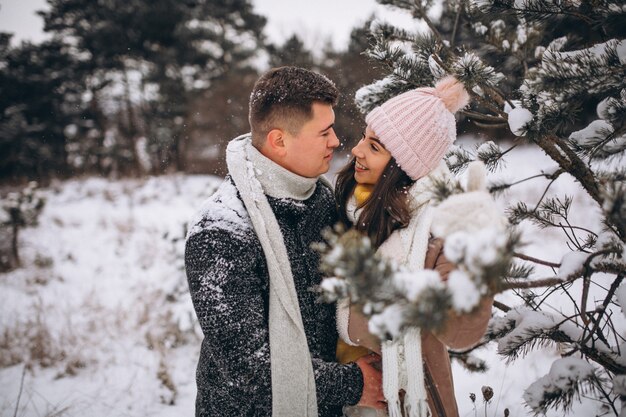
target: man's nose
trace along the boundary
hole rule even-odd
[[[329,141],[328,147],[332,148],[336,148],[341,144],[336,134],[333,129],[332,136]]]

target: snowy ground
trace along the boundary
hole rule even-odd
[[[139,180],[110,181],[93,178],[63,182],[46,189],[47,203],[38,227],[25,230],[20,238],[24,268],[0,276],[0,416],[13,416],[19,399],[16,416],[193,416],[195,391],[194,372],[201,340],[187,291],[182,259],[185,223],[222,180],[213,177],[173,175]],[[508,407],[512,416],[529,415],[521,401],[522,391],[531,383],[548,372],[550,364],[559,354],[551,350],[534,353],[507,366],[495,351],[495,345],[477,352],[492,368],[485,374],[470,374],[454,364],[456,390],[461,416],[502,416]],[[527,252],[558,263],[566,250],[561,233],[526,228]],[[522,148],[509,154],[504,175],[512,179],[524,178],[552,165],[538,151]],[[584,225],[597,230],[598,213],[588,197],[579,191],[570,178],[563,177],[555,183],[554,192],[574,195],[574,218]],[[533,180],[522,185],[500,199],[502,203],[521,199],[532,205],[542,192],[543,180]],[[571,301],[557,294],[550,299],[550,306],[556,310],[570,310]],[[494,398],[485,411],[479,391],[484,384],[495,390]],[[593,403],[574,408],[572,415],[595,415]],[[497,299],[511,305],[520,303],[513,295],[507,294]],[[478,396],[475,409],[469,398],[470,392]],[[549,275],[548,271],[537,271],[537,277]]]

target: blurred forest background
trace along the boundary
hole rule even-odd
[[[337,110],[337,132],[342,139],[355,138],[362,130],[362,119],[353,102],[354,91],[381,75],[361,53],[368,47],[367,26],[353,28],[349,44],[344,50],[334,50],[329,41],[324,49],[313,53],[296,34],[280,45],[269,42],[264,32],[266,18],[254,12],[251,2],[246,0],[160,0],[156,2],[119,0],[95,2],[89,0],[63,1],[51,0],[49,9],[40,12],[48,38],[40,44],[11,42],[12,33],[0,32],[0,182],[14,184],[34,180],[45,183],[52,178],[66,178],[81,175],[100,175],[114,178],[174,172],[224,174],[223,153],[228,140],[248,130],[247,107],[250,90],[257,77],[269,67],[285,65],[304,66],[325,74],[336,82],[343,95]]]
[[[247,112],[248,97],[253,84],[260,74],[270,67],[285,65],[304,66],[325,74],[337,84],[343,95],[336,111],[338,135],[345,144],[358,137],[363,129],[363,118],[353,102],[355,90],[382,77],[383,71],[362,54],[372,42],[368,37],[370,21],[352,29],[349,44],[342,48],[333,47],[330,39],[321,50],[311,51],[296,33],[281,44],[271,43],[265,33],[267,18],[255,13],[250,0],[161,0],[154,2],[135,0],[112,0],[104,2],[49,0],[49,8],[40,12],[47,38],[41,43],[11,42],[12,33],[0,31],[0,184],[21,185],[33,179],[44,185],[52,178],[96,175],[114,178],[181,172],[224,175],[223,157],[226,144],[231,138],[248,131]]]

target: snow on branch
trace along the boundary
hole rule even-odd
[[[600,381],[593,366],[585,360],[571,357],[556,360],[552,365],[548,374],[537,380],[526,389],[523,396],[524,400],[536,415],[543,414],[550,408],[561,409],[567,412],[571,407],[574,399],[580,400],[580,396],[597,389],[600,385]]]
[[[362,113],[366,113],[385,102],[389,98],[393,91],[400,91],[406,89],[406,83],[391,74],[383,79],[379,80],[374,83],[360,88],[355,95],[355,103]]]
[[[562,81],[566,79],[572,79],[585,80],[585,84],[577,83],[568,84],[572,94],[584,91],[590,93],[596,93],[608,91],[620,85],[626,70],[626,40],[619,41],[615,39],[584,49],[571,51],[560,51],[566,42],[562,41],[565,37],[557,39],[558,47],[549,46],[542,55],[542,69],[546,78],[555,81]]]
[[[510,311],[503,317],[494,318],[490,323],[486,335],[486,339],[497,340],[498,346],[498,353],[505,356],[510,360],[516,359],[519,355],[524,355],[538,344],[544,345],[554,342],[552,335],[557,331],[559,322],[555,316],[545,312],[535,311],[524,308],[518,308]]]
[[[354,303],[362,306],[364,314],[370,318],[370,331],[384,340],[398,337],[408,325],[434,330],[442,327],[449,316],[449,310],[461,314],[473,311],[479,304],[482,296],[499,286],[499,281],[510,265],[502,263],[511,257],[502,256],[504,251],[510,251],[511,240],[487,229],[480,233],[451,236],[446,243],[444,250],[449,259],[457,263],[457,269],[451,272],[447,283],[443,282],[436,271],[427,269],[413,270],[402,268],[378,255],[368,238],[353,230],[344,233],[340,229],[327,234],[327,245],[317,246],[323,255],[321,261],[323,273],[332,278],[325,278],[318,290],[323,301],[333,301],[346,296]]]
[[[589,23],[590,19],[578,10],[580,3],[579,1],[528,0],[470,0],[470,7],[474,10],[487,14],[501,15],[503,13],[514,14],[529,21],[541,21],[550,18],[570,16],[578,18]],[[601,7],[595,7],[601,10]]]
[[[467,150],[455,145],[452,145],[449,150],[445,157],[446,163],[451,172],[457,174],[464,170],[468,163],[475,160],[474,156]]]
[[[567,44],[569,39],[566,36],[553,40],[543,53],[540,65],[529,70],[520,91],[523,95],[524,106],[529,109],[534,108],[532,120],[532,131],[542,132],[571,118],[572,110],[576,103],[576,99],[583,96],[608,94],[619,92],[626,77],[626,40],[619,41],[615,39],[583,49],[571,51],[561,51]]]
[[[486,141],[477,147],[476,151],[477,159],[478,159],[484,162],[487,169],[493,171],[499,167],[504,162],[502,157],[505,154],[499,145],[492,141]]]
[[[604,201],[602,207],[607,219],[607,226],[612,227],[614,232],[620,240],[620,244],[624,247],[626,243],[626,182],[622,181],[617,181],[613,182],[609,182],[603,189],[602,194]],[[626,263],[626,254],[622,255],[622,260]]]
[[[324,300],[331,301],[344,297],[361,306],[364,314],[370,318],[370,331],[383,339],[396,338],[409,326],[435,330],[441,328],[452,312],[460,314],[472,312],[478,307],[483,296],[498,292],[503,286],[503,280],[511,269],[512,254],[519,243],[519,234],[511,230],[505,230],[504,225],[485,205],[481,206],[478,202],[491,198],[484,190],[459,194],[456,190],[453,197],[442,202],[439,209],[442,214],[433,220],[432,233],[436,236],[445,236],[444,255],[457,267],[449,275],[448,280],[444,283],[436,271],[427,269],[410,270],[382,258],[372,246],[368,238],[353,229],[345,233],[339,229],[327,235],[327,245],[318,247],[322,254],[322,269],[329,278],[325,279],[319,289]],[[459,230],[449,210],[472,203],[482,212],[473,219],[477,227]]]
[[[626,150],[626,89],[623,89],[618,97],[607,97],[598,104],[597,109],[597,113],[600,119],[592,121],[588,126],[583,129],[571,133],[569,137],[570,144],[574,150],[590,159],[600,160],[604,160],[610,157],[623,157]]]
[[[452,69],[453,73],[462,81],[470,81],[475,84],[494,87],[498,85],[504,77],[502,73],[496,72],[494,68],[486,64],[475,54],[471,52],[466,52],[463,56],[459,57],[454,63]]]

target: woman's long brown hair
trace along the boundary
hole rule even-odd
[[[368,236],[375,248],[379,246],[390,236],[393,231],[407,226],[411,217],[411,212],[407,190],[414,182],[397,164],[394,158],[391,158],[374,187],[371,196],[360,206],[362,210],[354,226],[347,216],[347,204],[353,193],[357,183],[354,178],[355,166],[354,156],[349,163],[338,172],[335,188],[335,197],[338,207],[340,219],[346,227],[354,227]]]

